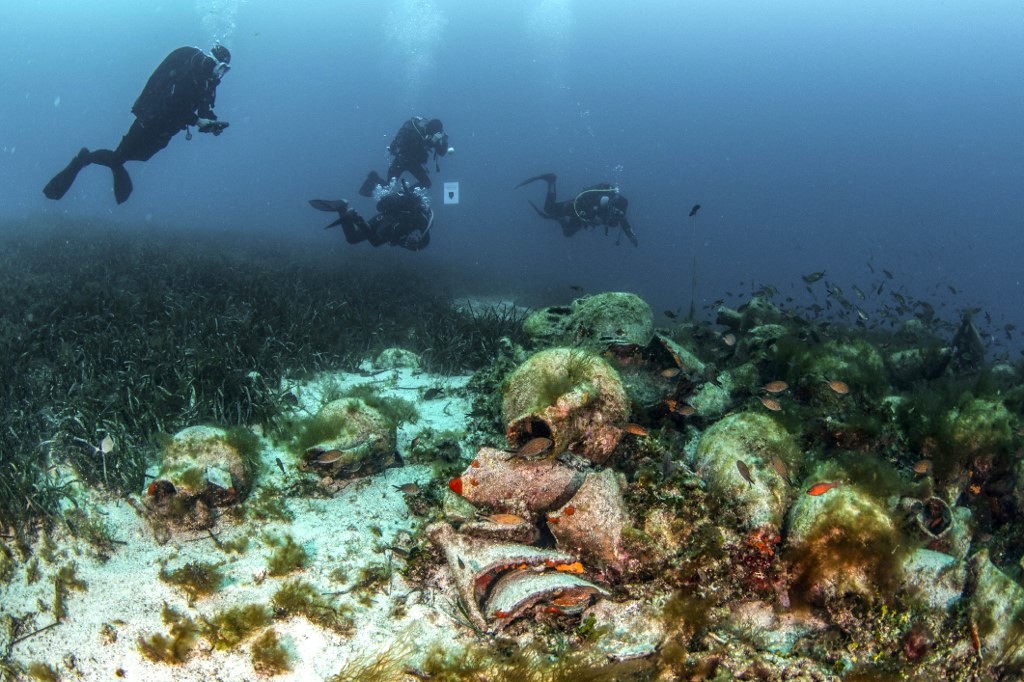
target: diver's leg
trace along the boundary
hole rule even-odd
[[[366,222],[355,210],[348,210],[345,214],[341,216],[340,223],[345,234],[346,240],[349,244],[357,244],[370,238],[370,232]]]
[[[556,200],[556,178],[555,174],[549,174],[543,177],[547,183],[547,189],[544,206],[544,211],[552,215],[559,215],[559,210],[565,208],[559,206]]]
[[[561,217],[559,220],[563,233],[567,237],[571,237],[583,227],[582,223],[578,220],[574,220],[567,217]]]
[[[424,167],[413,164],[408,170],[416,179],[418,185],[424,188],[430,188],[432,183],[426,170]]]
[[[404,157],[400,156],[395,156],[392,160],[387,171],[387,182],[381,184],[386,184],[393,179],[400,177],[403,172],[409,169],[409,165]]]
[[[159,151],[165,148],[178,130],[167,130],[155,125],[146,128],[137,119],[120,142],[116,151],[120,158],[122,164],[126,161],[147,161]]]
[[[66,167],[52,178],[46,185],[43,190],[45,196],[50,199],[57,200],[61,199],[71,187],[81,169],[82,169],[91,163],[89,150],[83,147]]]
[[[358,192],[361,196],[368,197],[372,197],[375,188],[380,185],[386,185],[387,181],[382,178],[375,170],[371,170],[368,174]]]
[[[376,214],[368,223],[366,229],[367,239],[374,248],[390,242],[394,232],[394,220],[385,218],[384,214]]]

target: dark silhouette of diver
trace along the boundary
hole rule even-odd
[[[58,200],[65,195],[82,169],[93,163],[109,167],[113,174],[115,199],[119,205],[128,199],[132,191],[132,182],[124,166],[125,161],[146,161],[166,146],[179,131],[186,130],[186,139],[191,139],[190,126],[197,126],[198,131],[218,136],[229,124],[218,120],[213,111],[217,86],[229,68],[230,53],[223,45],[216,45],[209,55],[196,47],[181,47],[171,52],[153,72],[131,110],[136,119],[115,150],[102,149],[91,151],[83,147],[67,166],[49,181],[43,191],[48,198]]]
[[[582,229],[603,225],[607,234],[608,228],[619,227],[635,247],[639,243],[626,217],[628,201],[613,184],[601,183],[584,189],[571,200],[556,201],[556,174],[550,173],[530,178],[518,184],[517,188],[541,179],[547,182],[547,190],[543,211],[530,201],[530,204],[541,217],[556,221],[561,225],[563,233],[568,237]]]
[[[400,177],[403,172],[408,172],[414,176],[418,185],[428,189],[432,184],[425,167],[432,151],[435,164],[435,171],[439,172],[438,157],[453,151],[448,145],[448,136],[443,129],[443,123],[438,119],[427,120],[421,117],[413,117],[403,124],[387,149],[393,157],[385,180],[375,171],[370,171],[358,193],[363,196],[373,196],[375,186],[385,185],[393,179]]]
[[[376,207],[378,214],[367,221],[348,205],[346,200],[335,201],[315,199],[309,201],[311,206],[319,210],[338,213],[339,218],[323,229],[341,225],[348,243],[353,244],[367,241],[374,247],[389,244],[415,251],[423,249],[429,244],[434,215],[424,189],[412,188],[403,180],[393,179],[389,184],[376,186],[375,195],[378,199]]]

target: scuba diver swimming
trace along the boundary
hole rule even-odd
[[[362,196],[373,196],[375,186],[384,185],[407,171],[414,176],[418,185],[425,188],[430,188],[432,184],[426,168],[431,152],[435,163],[435,171],[439,172],[438,158],[454,151],[449,145],[448,135],[444,132],[442,120],[436,118],[427,120],[422,117],[413,117],[403,124],[388,147],[388,151],[393,157],[387,172],[387,179],[383,178],[375,171],[369,172],[359,191]]]
[[[347,243],[354,244],[367,241],[374,247],[388,244],[416,251],[424,248],[430,243],[430,230],[435,218],[425,189],[418,187],[412,188],[403,180],[395,178],[389,183],[374,186],[374,196],[378,199],[376,207],[378,214],[367,221],[348,205],[347,200],[328,200],[314,199],[309,201],[310,205],[318,210],[338,213],[339,218],[323,229],[327,229],[338,225],[342,227]]]
[[[594,185],[583,190],[570,200],[556,201],[556,176],[553,172],[529,178],[518,184],[516,188],[543,179],[548,185],[543,210],[538,208],[531,200],[530,204],[541,218],[553,220],[559,223],[565,236],[569,237],[584,228],[592,228],[603,224],[607,235],[608,228],[620,228],[634,246],[638,246],[638,240],[626,217],[628,201],[615,186],[605,183]]]
[[[66,167],[49,181],[43,191],[47,198],[60,200],[71,187],[80,171],[91,163],[110,167],[113,174],[115,200],[119,205],[128,199],[133,189],[132,181],[124,167],[125,161],[146,161],[166,146],[179,131],[186,130],[186,139],[191,139],[190,126],[197,126],[197,131],[218,136],[230,124],[218,120],[213,111],[217,87],[228,70],[231,56],[227,48],[216,44],[209,54],[196,47],[181,47],[171,52],[153,72],[131,110],[136,119],[115,150],[101,149],[90,152],[87,148],[82,148]]]

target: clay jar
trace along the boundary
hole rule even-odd
[[[615,448],[622,433],[620,426],[625,423],[628,413],[627,397],[618,373],[600,356],[582,349],[554,348],[535,353],[510,375],[503,389],[503,417],[507,427],[506,437],[510,446],[515,449],[535,438],[542,437],[552,439],[554,454],[570,450],[596,464],[602,464]]]

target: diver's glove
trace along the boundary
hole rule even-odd
[[[215,136],[219,136],[223,130],[231,124],[225,121],[217,121],[209,119],[201,118],[197,122],[199,132],[204,133],[211,133]]]

